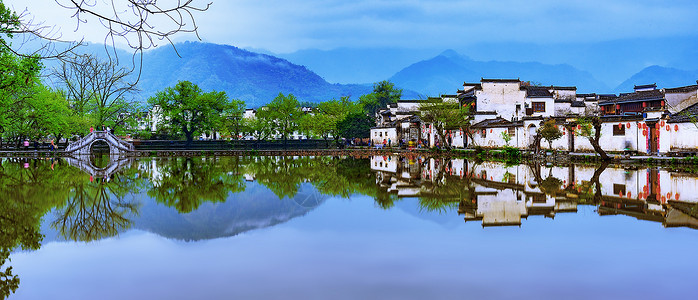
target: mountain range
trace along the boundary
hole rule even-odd
[[[698,71],[688,71],[681,68],[651,65],[622,80],[620,85],[614,88],[608,80],[598,80],[596,75],[608,75],[602,72],[590,72],[569,64],[554,64],[535,61],[530,62],[494,60],[478,60],[451,50],[435,54],[430,50],[388,49],[384,52],[368,50],[357,50],[355,54],[349,49],[330,51],[311,50],[283,55],[286,59],[242,49],[233,46],[196,42],[175,44],[176,52],[170,47],[162,47],[144,52],[142,71],[139,83],[140,94],[136,95],[136,100],[143,102],[157,92],[174,85],[181,80],[189,80],[198,85],[205,91],[225,91],[230,98],[244,100],[248,107],[255,108],[265,105],[280,93],[292,93],[301,101],[316,102],[347,96],[354,100],[372,91],[372,82],[389,79],[403,90],[403,99],[415,99],[444,94],[451,94],[461,87],[464,81],[477,82],[482,78],[515,78],[545,85],[578,86],[578,92],[615,93],[632,91],[632,85],[657,83],[659,87],[672,87],[694,84],[698,76]],[[104,45],[91,45],[83,51],[104,55]],[[130,66],[131,53],[117,50],[120,61]],[[335,79],[350,78],[359,83],[329,83],[323,76]],[[637,55],[649,56],[657,51],[647,50]],[[678,65],[681,57],[676,57],[669,65]],[[682,44],[682,53],[693,53]],[[529,52],[523,51],[522,57],[531,56]],[[596,45],[604,50],[609,45]],[[48,68],[57,64],[47,63]],[[685,62],[684,67],[694,66]],[[619,54],[608,54],[615,57]]]
[[[524,81],[529,81],[544,85],[577,86],[580,91],[592,92],[609,89],[605,84],[597,80],[589,73],[564,64],[556,65],[551,65],[534,62],[521,63],[517,62],[485,61],[475,61],[452,50],[447,50],[431,59],[418,62],[409,66],[392,76],[390,80],[399,86],[403,86],[433,96],[444,94],[452,94],[465,82],[479,82],[481,78],[518,78]]]

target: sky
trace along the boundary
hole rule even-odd
[[[207,11],[194,13],[199,35],[203,41],[237,46],[243,48],[262,49],[276,53],[288,53],[303,49],[370,48],[389,47],[419,49],[428,48],[462,48],[474,43],[501,42],[520,42],[540,44],[571,43],[591,43],[612,40],[643,37],[656,38],[695,35],[698,27],[698,0],[657,1],[653,0],[529,0],[470,1],[442,0],[419,1],[415,0],[308,0],[304,1],[250,0],[215,0]],[[27,10],[35,19],[60,28],[56,30],[65,39],[78,39],[83,36],[89,42],[104,42],[104,29],[97,21],[90,20],[76,29],[77,22],[71,11],[58,5],[55,0],[2,0],[6,5],[19,12]],[[191,33],[175,36],[175,41],[197,40]],[[154,23],[157,29],[168,29],[167,23],[157,19]],[[203,6],[210,1],[193,0],[196,6]],[[101,4],[107,0],[91,0]],[[158,4],[173,2],[160,0]],[[65,4],[68,0],[57,0]]]

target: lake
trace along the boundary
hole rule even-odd
[[[0,227],[3,231],[0,291],[6,299],[513,299],[653,299],[688,298],[695,293],[693,276],[698,269],[698,177],[693,169],[611,165],[544,165],[485,162],[413,156],[340,157],[197,157],[117,159],[99,157],[88,160],[8,158],[0,159]]]

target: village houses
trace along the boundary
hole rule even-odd
[[[398,146],[402,144],[422,145],[432,147],[446,144],[456,148],[465,148],[478,146],[488,148],[500,148],[508,145],[521,149],[530,149],[544,120],[553,119],[564,136],[552,142],[552,149],[573,152],[594,152],[593,148],[587,138],[578,134],[579,118],[592,116],[600,118],[602,125],[600,143],[605,151],[643,154],[698,153],[698,121],[695,116],[698,111],[698,84],[674,88],[657,89],[656,84],[636,86],[633,92],[618,95],[608,94],[577,94],[577,87],[559,86],[538,86],[516,79],[483,79],[478,83],[464,83],[462,88],[454,94],[441,96],[442,101],[451,101],[471,110],[473,118],[469,130],[470,135],[461,128],[446,129],[444,141],[439,141],[432,125],[420,121],[420,104],[426,100],[401,100],[379,111],[377,118],[377,126],[371,130],[371,142],[378,146]],[[548,148],[547,143],[540,143],[542,149]]]

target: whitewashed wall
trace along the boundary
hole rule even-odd
[[[372,128],[370,131],[371,140],[374,145],[383,145],[385,140],[386,144],[390,139],[390,145],[394,146],[398,145],[397,136],[397,128]]]
[[[698,124],[694,124],[690,122],[686,122],[682,123],[670,123],[671,129],[672,131],[671,136],[670,151],[698,151]],[[675,126],[678,126],[678,131],[675,130]]]
[[[507,120],[511,120],[516,114],[516,104],[521,104],[523,108],[524,99],[526,95],[525,91],[520,90],[520,82],[489,82],[485,81],[480,84],[482,84],[482,90],[476,92],[477,102],[477,107],[478,111],[496,111],[499,116]]]

